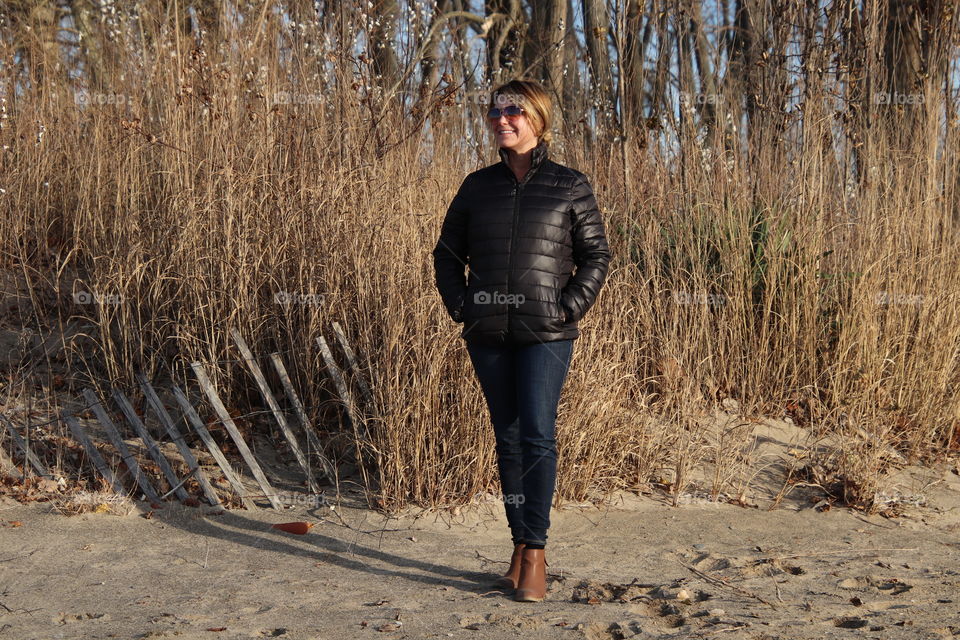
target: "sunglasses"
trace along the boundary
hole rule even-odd
[[[487,114],[487,117],[492,120],[499,119],[503,114],[509,118],[515,118],[525,113],[523,108],[516,105],[510,105],[501,109],[495,107],[490,109]]]

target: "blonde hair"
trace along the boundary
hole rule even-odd
[[[514,79],[495,88],[491,95],[489,109],[510,102],[523,108],[535,131],[539,140],[549,145],[552,139],[552,102],[547,92],[539,82],[532,80]]]

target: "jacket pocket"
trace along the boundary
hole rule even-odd
[[[563,327],[569,323],[565,322],[564,314],[564,310],[562,304],[561,305],[562,292],[558,291],[556,295],[555,306],[554,304],[556,310],[555,315],[556,321],[558,326]]]
[[[471,320],[473,316],[474,291],[469,286],[465,293],[461,310],[461,318],[465,321]]]

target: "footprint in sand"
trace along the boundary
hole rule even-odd
[[[897,595],[903,593],[912,589],[912,585],[906,583],[896,578],[886,578],[874,575],[863,575],[842,579],[836,584],[840,588],[854,590],[867,590],[873,588],[886,592],[891,595]]]
[[[111,618],[109,614],[101,613],[93,613],[87,612],[76,614],[71,614],[60,612],[58,616],[53,618],[53,623],[62,625],[93,620],[102,622],[109,621]]]

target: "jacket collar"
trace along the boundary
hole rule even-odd
[[[546,159],[548,155],[548,145],[541,139],[531,152],[531,165],[527,173],[522,181],[526,182]],[[507,161],[508,153],[504,148],[500,147],[498,151],[502,164],[512,177],[515,177]]]

